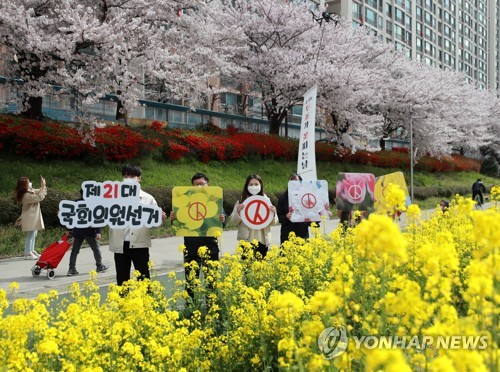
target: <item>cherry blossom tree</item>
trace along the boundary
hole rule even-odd
[[[338,144],[350,147],[355,146],[350,134],[355,133],[368,137],[373,137],[374,128],[380,126],[381,118],[378,112],[383,89],[387,86],[387,82],[390,78],[388,67],[392,64],[394,59],[402,58],[401,53],[395,53],[390,45],[369,34],[366,28],[359,27],[353,30],[350,20],[339,20],[338,24],[333,28],[326,29],[324,40],[325,46],[319,57],[317,74],[320,82],[318,98],[318,104],[325,113],[325,120],[318,122]]]
[[[41,118],[41,101],[43,96],[55,93],[51,85],[56,84],[63,86],[64,90],[58,93],[69,93],[83,106],[94,102],[105,94],[115,93],[123,107],[134,107],[142,96],[145,76],[168,86],[169,94],[176,98],[188,97],[194,105],[206,85],[206,77],[228,66],[211,48],[214,44],[215,33],[205,28],[207,24],[196,9],[205,3],[197,0],[70,0],[63,1],[49,0],[14,0],[0,2],[0,43],[10,48],[13,57],[9,64],[9,75],[24,80],[19,90],[23,114],[33,118]]]
[[[240,81],[251,82],[262,95],[262,100],[270,125],[270,134],[279,134],[280,126],[292,106],[301,102],[303,93],[316,81],[314,77],[314,64],[318,51],[318,45],[321,31],[311,12],[311,3],[276,0],[219,0],[210,2],[212,11],[210,15],[216,24],[225,29],[230,29],[233,36],[238,35],[241,50],[232,57],[233,63],[244,70],[237,75]]]

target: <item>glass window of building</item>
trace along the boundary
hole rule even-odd
[[[386,3],[386,16],[390,18],[392,18],[392,5],[388,3]]]
[[[405,19],[404,21],[405,16],[404,12],[398,8],[396,8],[395,11],[395,19],[398,23],[403,24],[405,23]]]
[[[407,0],[403,3],[405,3],[405,9],[407,13],[410,13],[412,8],[412,2],[411,0]]]
[[[433,18],[431,14],[432,13],[430,13],[426,11],[425,12],[425,23],[429,25],[432,25]]]
[[[405,25],[407,29],[411,29],[412,21],[412,17],[408,15],[407,14],[405,18],[406,22],[406,25]]]
[[[378,19],[378,28],[379,30],[383,30],[383,28],[384,18],[381,16],[379,16]]]
[[[417,51],[420,51],[421,53],[422,49],[422,39],[418,37],[416,39],[416,47]]]
[[[375,9],[377,9],[377,0],[365,0],[365,5],[368,5]]]
[[[374,11],[369,8],[366,8],[365,6],[365,21],[373,26],[377,27],[377,15]]]
[[[392,24],[390,21],[386,21],[386,32],[387,34],[392,36],[393,31]]]
[[[353,19],[361,19],[361,5],[355,2],[353,2]]]
[[[402,27],[398,25],[396,25],[394,26],[395,32],[395,37],[397,40],[404,41],[404,31]]]
[[[432,31],[429,27],[425,27],[425,37],[431,40],[432,40],[433,36],[433,32]]]

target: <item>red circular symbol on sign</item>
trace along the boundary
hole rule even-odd
[[[245,210],[244,209],[245,216],[248,222],[255,225],[260,225],[266,223],[269,217],[270,211],[269,207],[267,203],[261,200],[253,200],[247,204]],[[249,215],[251,209],[253,213],[253,217]]]
[[[354,200],[360,200],[360,199],[362,195],[362,188],[358,185],[353,185],[349,187],[348,192],[349,196]]]
[[[313,194],[309,193],[307,193],[302,196],[301,202],[304,207],[304,208],[309,209],[313,208],[316,204],[316,198]]]
[[[205,205],[199,202],[194,202],[189,206],[188,210],[188,214],[192,220],[197,221],[203,220],[207,214],[207,210]]]

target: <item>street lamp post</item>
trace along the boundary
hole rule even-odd
[[[413,112],[411,112],[410,117],[410,193],[411,201],[413,204],[414,198],[414,174],[413,170],[414,166],[416,151],[414,151],[413,146],[413,119],[424,119],[428,117],[415,117],[413,116]],[[418,147],[417,150],[418,152]]]
[[[414,162],[413,141],[413,113],[411,113],[410,120],[410,191],[411,203],[414,203],[414,181],[413,172]]]

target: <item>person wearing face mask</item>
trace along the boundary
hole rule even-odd
[[[204,260],[199,256],[198,252],[199,248],[204,246],[208,248],[208,253],[209,257],[208,260],[213,261],[219,261],[219,249],[218,238],[202,236],[200,237],[184,237],[184,245],[185,247],[183,252],[186,283],[186,290],[190,297],[194,299],[194,293],[192,287],[192,279],[193,277],[189,264],[194,261],[198,264],[198,268],[194,271],[194,278],[198,278],[200,273],[200,268],[202,267]],[[197,173],[192,176],[191,182],[192,186],[199,187],[205,187],[209,186],[209,179],[204,173]],[[224,211],[218,216],[224,227],[226,224],[226,215]],[[170,218],[172,222],[176,219],[175,212],[171,211]]]
[[[14,192],[14,200],[19,203],[22,203],[22,212],[20,217],[16,222],[16,226],[20,226],[22,230],[26,235],[25,240],[24,251],[25,259],[32,260],[37,260],[40,256],[35,250],[35,242],[38,230],[44,230],[44,223],[41,211],[40,203],[45,197],[47,193],[46,183],[45,179],[41,177],[41,189],[33,189],[32,184],[28,177],[20,177],[17,183],[17,186]]]
[[[247,226],[243,223],[240,215],[244,208],[244,203],[247,198],[256,195],[267,197],[264,192],[264,188],[262,178],[256,174],[252,174],[247,177],[241,196],[235,205],[231,215],[231,223],[238,227],[237,239],[252,242],[255,240],[259,243],[253,246],[255,253],[258,253],[263,259],[268,252],[268,248],[271,243],[271,229],[270,225],[262,229],[254,229]],[[276,225],[278,222],[275,206],[271,206],[270,210],[274,213],[274,219],[271,225]]]
[[[130,279],[130,273],[132,262],[135,270],[139,271],[140,275],[139,280],[150,278],[149,267],[149,249],[151,245],[150,229],[146,227],[132,228],[128,227],[123,229],[115,228],[109,228],[109,245],[110,251],[114,253],[114,257],[117,279],[117,284],[121,285],[125,282]],[[122,172],[123,180],[127,182],[140,182],[142,172],[140,167],[135,164],[128,164],[122,168]],[[153,196],[140,189],[140,200],[141,204],[157,206],[157,203]],[[162,211],[162,219],[166,216]]]

